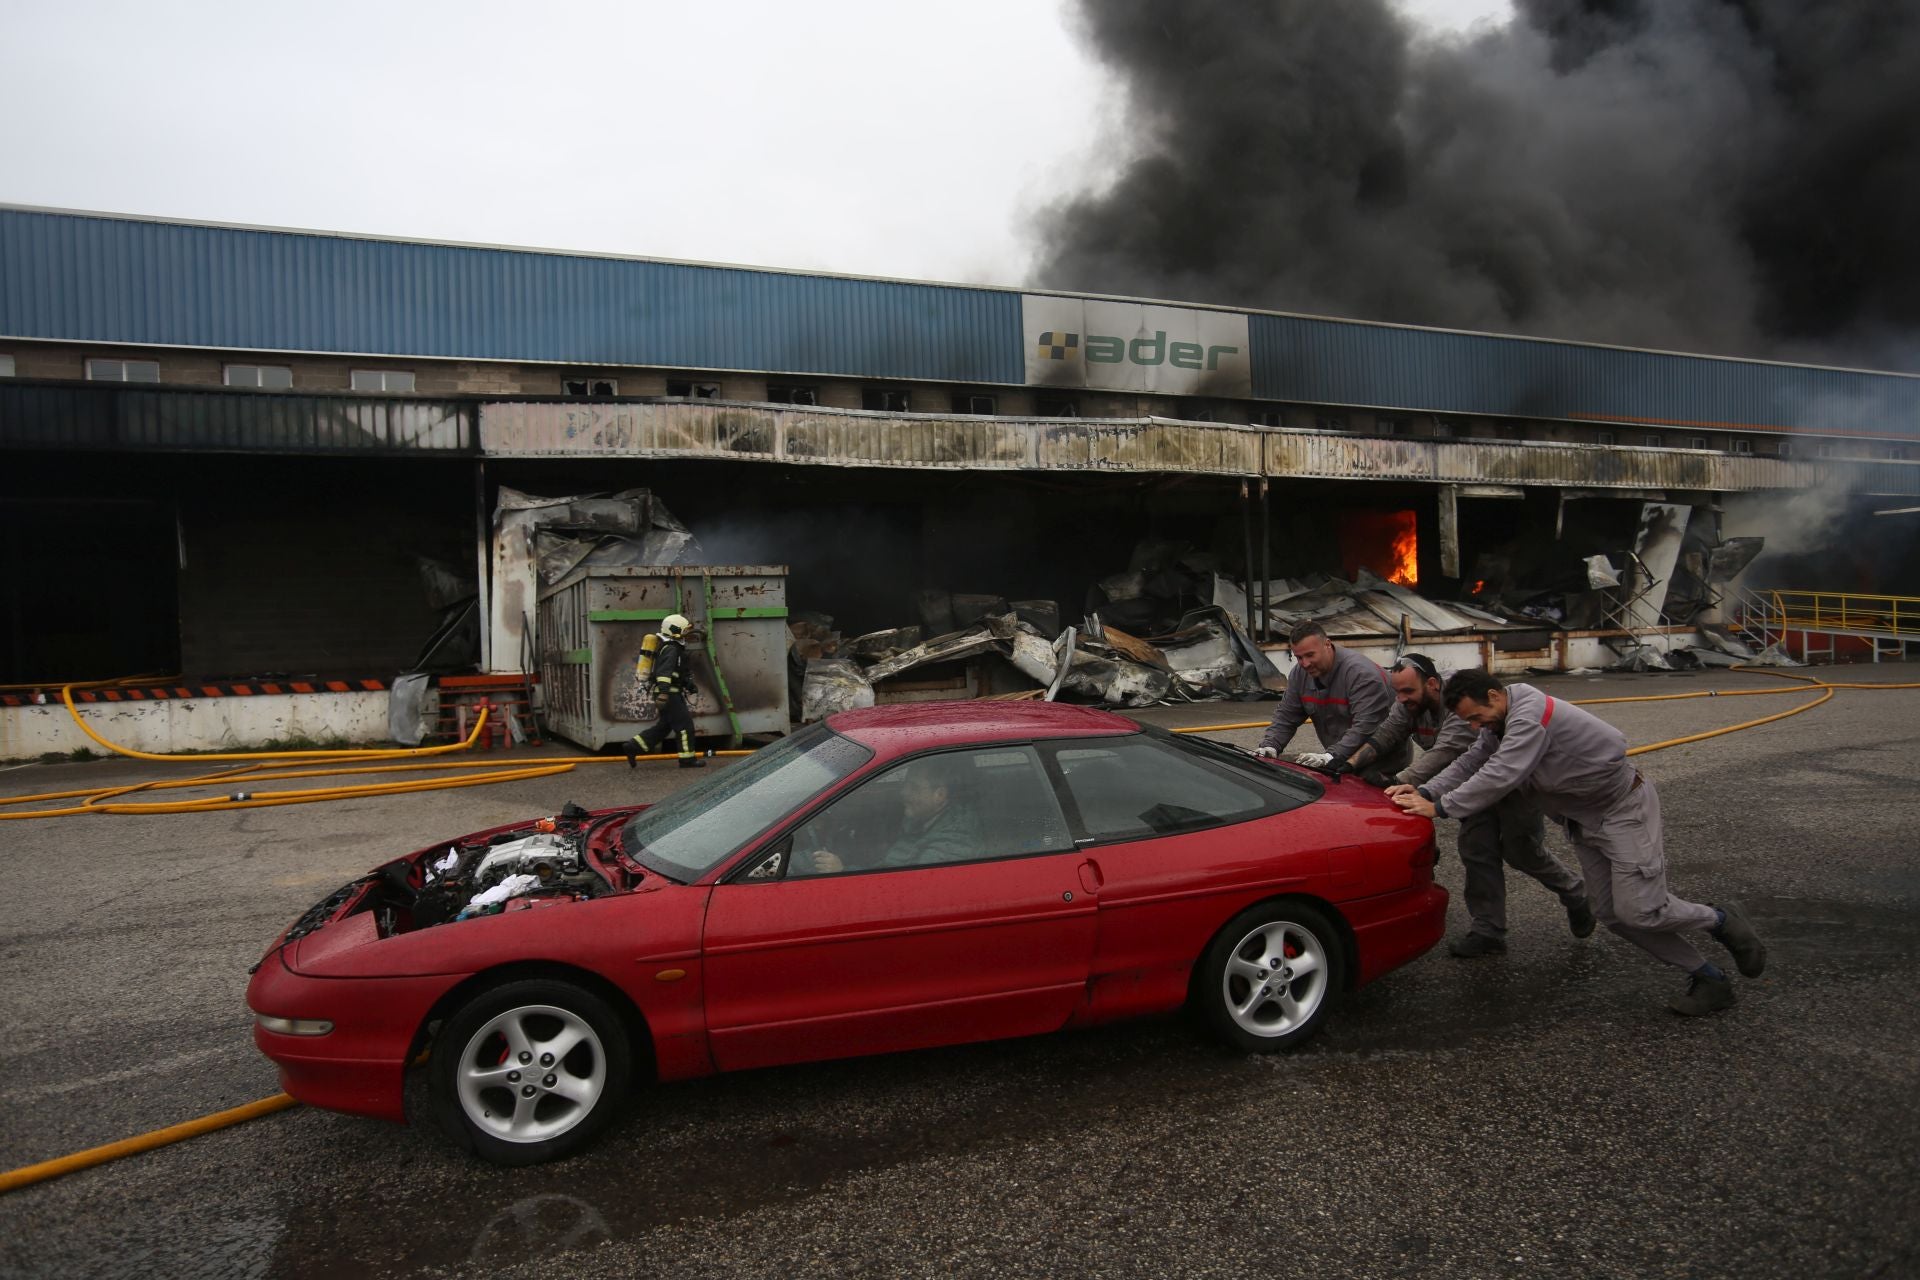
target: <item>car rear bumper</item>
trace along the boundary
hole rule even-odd
[[[334,1028],[324,1036],[288,1035],[254,1026],[254,1043],[278,1066],[283,1089],[301,1102],[325,1108],[405,1122],[402,1087],[407,1056],[417,1032],[438,999],[463,979],[461,974],[397,978],[316,978],[293,973],[277,952],[262,964],[248,987],[247,1004],[255,1014],[332,1023]]]
[[[1354,985],[1359,987],[1420,956],[1435,946],[1443,938],[1449,897],[1445,887],[1432,883],[1389,894],[1342,903],[1341,909],[1355,933],[1358,962]]]

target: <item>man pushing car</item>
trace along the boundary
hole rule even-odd
[[[1679,934],[1701,928],[1729,951],[1743,977],[1760,976],[1767,958],[1764,945],[1736,902],[1717,907],[1676,898],[1668,891],[1659,801],[1655,786],[1625,761],[1625,736],[1592,714],[1521,682],[1508,687],[1487,671],[1463,670],[1448,678],[1441,695],[1448,709],[1480,731],[1474,744],[1441,774],[1418,787],[1397,784],[1387,791],[1402,809],[1429,817],[1464,818],[1486,811],[1510,793],[1524,787],[1567,832],[1581,863],[1588,898],[1598,919],[1618,935],[1689,974],[1687,989],[1668,1004],[1676,1014],[1699,1016],[1732,1006],[1736,999],[1730,979]]]

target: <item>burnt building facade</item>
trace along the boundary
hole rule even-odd
[[[1643,501],[1713,505],[1735,494],[1834,492],[1857,504],[1920,493],[1920,378],[1168,303],[0,207],[0,566],[7,584],[0,683],[145,673],[388,672],[408,665],[438,615],[419,571],[429,561],[486,589],[486,528],[500,486],[544,494],[650,488],[696,531],[714,562],[791,564],[790,601],[863,629],[899,621],[921,586],[1059,599],[1068,612],[1144,538],[1187,541],[1237,576],[1374,569],[1444,595],[1471,586],[1484,552],[1546,558],[1629,536]]]

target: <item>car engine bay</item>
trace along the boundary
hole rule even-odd
[[[471,837],[390,862],[359,882],[370,886],[357,909],[375,912],[379,935],[384,938],[508,910],[595,898],[614,889],[588,856],[587,847],[596,825],[586,810],[570,803],[558,815],[487,835]]]

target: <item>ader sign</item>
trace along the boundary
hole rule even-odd
[[[1025,294],[1023,300],[1027,384],[1232,398],[1251,395],[1246,316],[1238,313]]]

